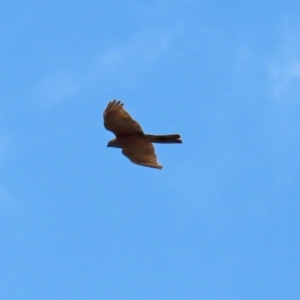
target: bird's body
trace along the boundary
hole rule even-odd
[[[104,125],[106,129],[113,132],[116,136],[116,138],[110,141],[107,146],[110,147],[121,148],[123,154],[129,158],[134,163],[149,167],[161,169],[162,167],[157,160],[154,148],[152,143],[182,143],[180,135],[176,134],[166,135],[154,135],[144,134],[144,133],[140,125],[124,110],[123,106],[124,104],[116,100],[112,100],[108,105],[103,114],[104,118]]]

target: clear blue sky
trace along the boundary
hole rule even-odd
[[[7,1],[0,2],[0,229],[0,300],[54,300],[77,299],[154,300],[175,299],[233,300],[300,299],[300,5],[300,1],[197,1],[119,1],[47,0]],[[134,165],[116,149],[105,147],[113,135],[104,129],[102,114],[108,102],[114,98],[122,100],[130,114],[141,123],[145,132],[154,134],[181,133],[184,143],[180,145],[157,145],[156,150],[162,171]]]

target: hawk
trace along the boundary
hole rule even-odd
[[[133,163],[144,166],[153,168],[162,169],[162,166],[158,163],[154,147],[151,143],[182,143],[179,134],[161,135],[153,135],[145,134],[140,126],[128,113],[123,107],[124,104],[121,101],[113,100],[108,105],[103,114],[105,128],[115,134],[116,138],[108,142],[107,147],[121,148],[124,155],[130,159]]]

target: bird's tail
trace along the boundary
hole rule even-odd
[[[150,142],[155,143],[182,143],[182,141],[179,134],[171,134],[169,135],[146,135]]]

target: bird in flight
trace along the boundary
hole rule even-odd
[[[120,101],[114,100],[109,102],[103,114],[104,120],[104,125],[106,129],[114,133],[116,137],[110,141],[108,143],[107,147],[121,148],[124,155],[130,159],[133,163],[144,166],[153,168],[162,169],[162,166],[158,163],[154,147],[152,143],[182,143],[182,141],[179,134],[161,135],[155,135],[145,134],[140,126],[128,113],[123,107],[124,104]]]

